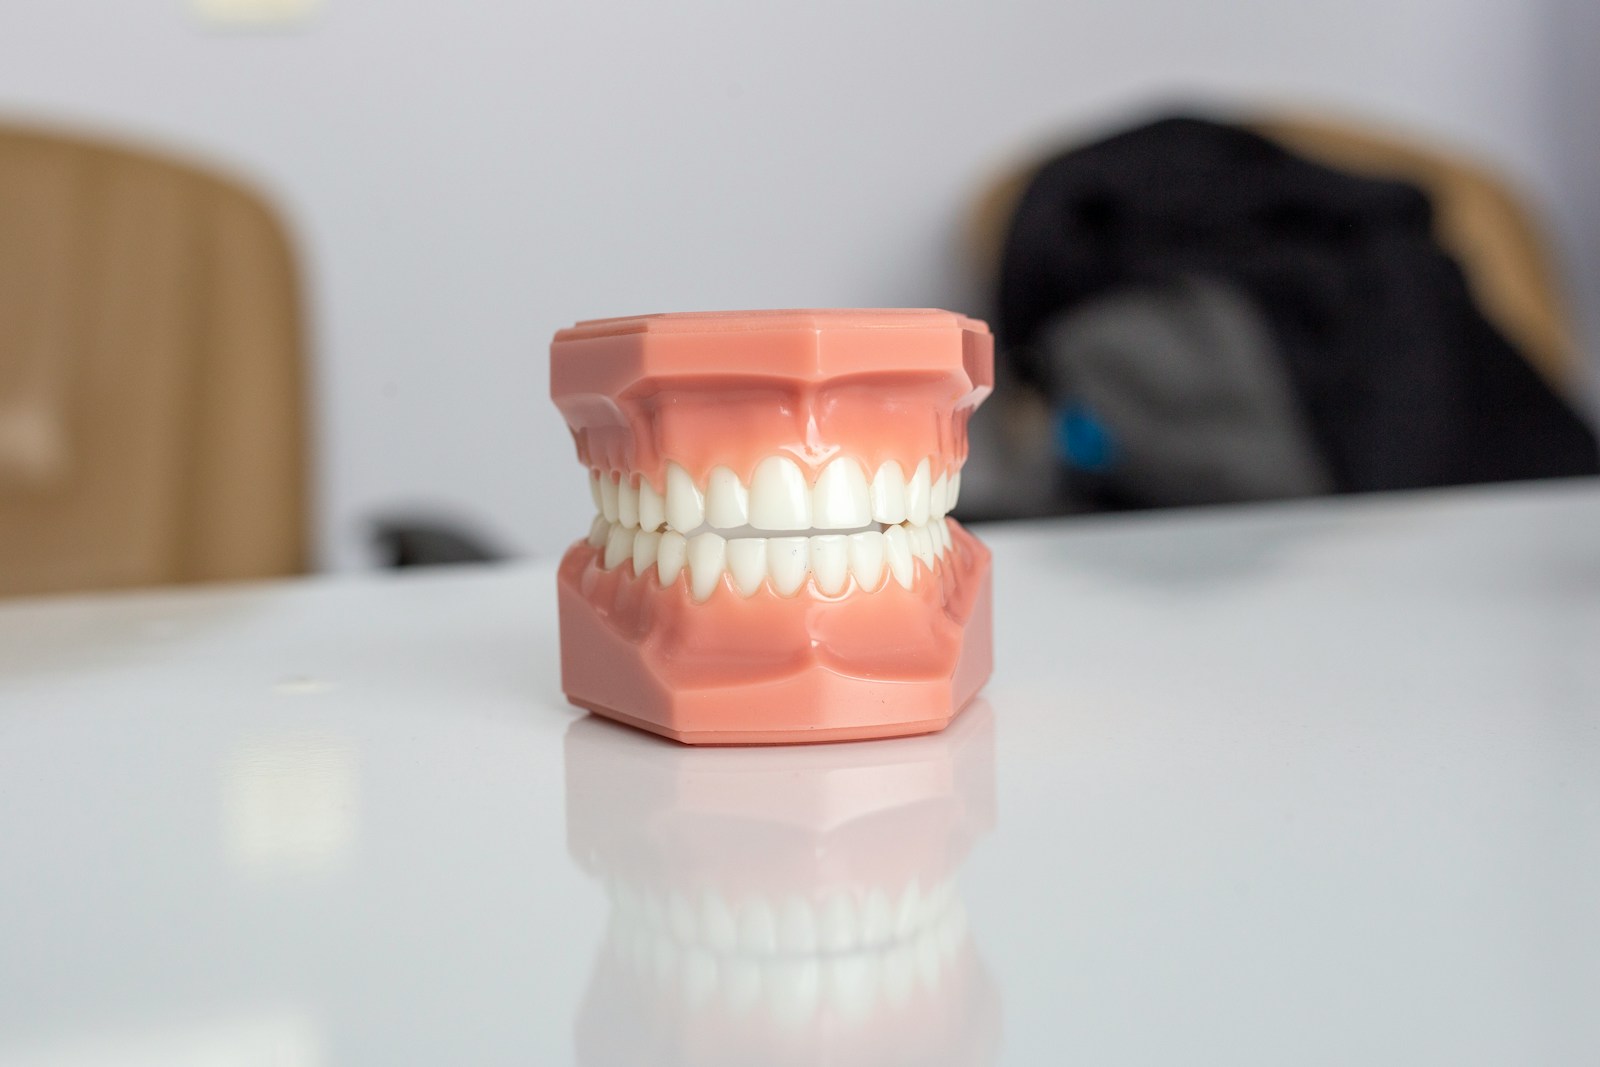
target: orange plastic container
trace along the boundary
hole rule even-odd
[[[947,515],[958,494],[970,413],[992,389],[992,338],[983,322],[936,310],[806,310],[657,315],[586,322],[557,333],[551,348],[552,395],[571,428],[598,512],[587,538],[568,550],[558,573],[563,687],[571,702],[614,719],[693,744],[786,743],[897,736],[941,730],[980,689],[992,666],[990,557],[980,542]]]

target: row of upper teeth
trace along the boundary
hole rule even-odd
[[[915,877],[897,892],[878,887],[839,888],[816,897],[796,893],[777,898],[755,893],[738,900],[710,888],[692,897],[681,892],[664,893],[650,887],[609,880],[606,889],[617,914],[668,934],[683,946],[701,945],[718,954],[793,955],[850,952],[905,940],[936,922],[957,899],[954,884],[946,878],[924,887]]]
[[[946,518],[918,525],[904,524],[853,533],[804,536],[727,538],[709,531],[687,537],[674,530],[643,530],[607,520],[597,515],[587,541],[593,548],[603,549],[602,566],[609,570],[631,561],[635,578],[655,567],[659,584],[667,588],[687,569],[691,596],[701,603],[710,597],[726,573],[732,588],[743,597],[754,596],[766,582],[779,596],[793,596],[810,578],[820,593],[829,597],[843,592],[852,578],[863,591],[875,591],[891,579],[907,589],[914,583],[916,560],[931,571],[953,546]]]
[[[609,521],[650,531],[666,528],[687,534],[707,525],[715,529],[751,528],[768,531],[835,530],[858,529],[875,522],[892,525],[908,522],[919,525],[947,514],[956,504],[960,486],[960,470],[933,474],[934,463],[924,458],[908,478],[898,461],[886,461],[869,480],[861,464],[849,456],[833,459],[810,484],[801,466],[785,456],[769,456],[758,465],[747,487],[729,467],[714,466],[702,488],[680,464],[667,463],[663,490],[658,490],[646,477],[630,472],[591,471],[591,490],[597,510]]]
[[[675,993],[689,1009],[719,1005],[737,1017],[757,1006],[774,1022],[789,1027],[806,1026],[823,1016],[848,1025],[863,1025],[884,1008],[901,1009],[920,991],[932,995],[943,986],[970,939],[965,908],[956,900],[937,920],[907,940],[874,949],[831,955],[756,957],[719,955],[703,947],[679,945],[670,935],[615,913],[607,931],[606,948],[643,978]]]

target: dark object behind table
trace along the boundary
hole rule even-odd
[[[1274,495],[1260,486],[1284,486],[1283,493],[1380,490],[1596,473],[1600,468],[1594,437],[1580,419],[1479,311],[1458,266],[1433,239],[1431,206],[1421,190],[1401,182],[1359,177],[1309,162],[1244,129],[1196,119],[1173,117],[1065,153],[1042,166],[1022,197],[1004,248],[996,326],[999,350],[1022,383],[1044,392],[1060,413],[1066,463],[1104,506],[1147,506]],[[1220,361],[1215,341],[1167,348],[1159,359],[1150,345],[1152,314],[1167,322],[1194,294],[1235,321],[1234,304],[1259,317],[1266,358]],[[1212,382],[1211,415],[1238,405],[1237,433],[1257,436],[1228,443],[1197,429],[1171,448],[1197,411],[1196,376]],[[1250,440],[1291,457],[1281,469],[1221,477],[1213,489],[1203,483],[1251,449]],[[1120,305],[1146,318],[1144,326],[1108,327],[1108,308]],[[1140,448],[1149,434],[1166,434],[1165,447]],[[1125,361],[1112,360],[1119,338],[1128,338]],[[1073,447],[1087,451],[1090,462],[1074,462]],[[1173,485],[1196,485],[1188,494],[1170,492]],[[1244,377],[1255,366],[1259,383]]]

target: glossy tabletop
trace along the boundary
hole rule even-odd
[[[996,558],[997,673],[980,700],[942,736],[784,749],[693,750],[579,715],[561,701],[556,671],[553,561],[401,576],[319,579],[242,588],[12,603],[0,608],[0,1065],[631,1064],[1596,1063],[1600,1051],[1600,483],[1556,484],[981,528]]]

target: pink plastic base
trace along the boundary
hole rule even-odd
[[[683,578],[663,590],[651,571],[636,579],[628,562],[610,572],[599,568],[599,551],[580,541],[565,555],[558,577],[563,689],[572,703],[606,717],[686,743],[700,745],[785,744],[906,736],[943,730],[977,693],[993,669],[990,553],[977,539],[951,520],[952,548],[933,573],[920,564],[911,590],[892,582],[872,592],[849,586],[840,597],[821,597],[810,585],[788,599],[764,590],[746,599],[724,583],[705,604],[691,601]]]

